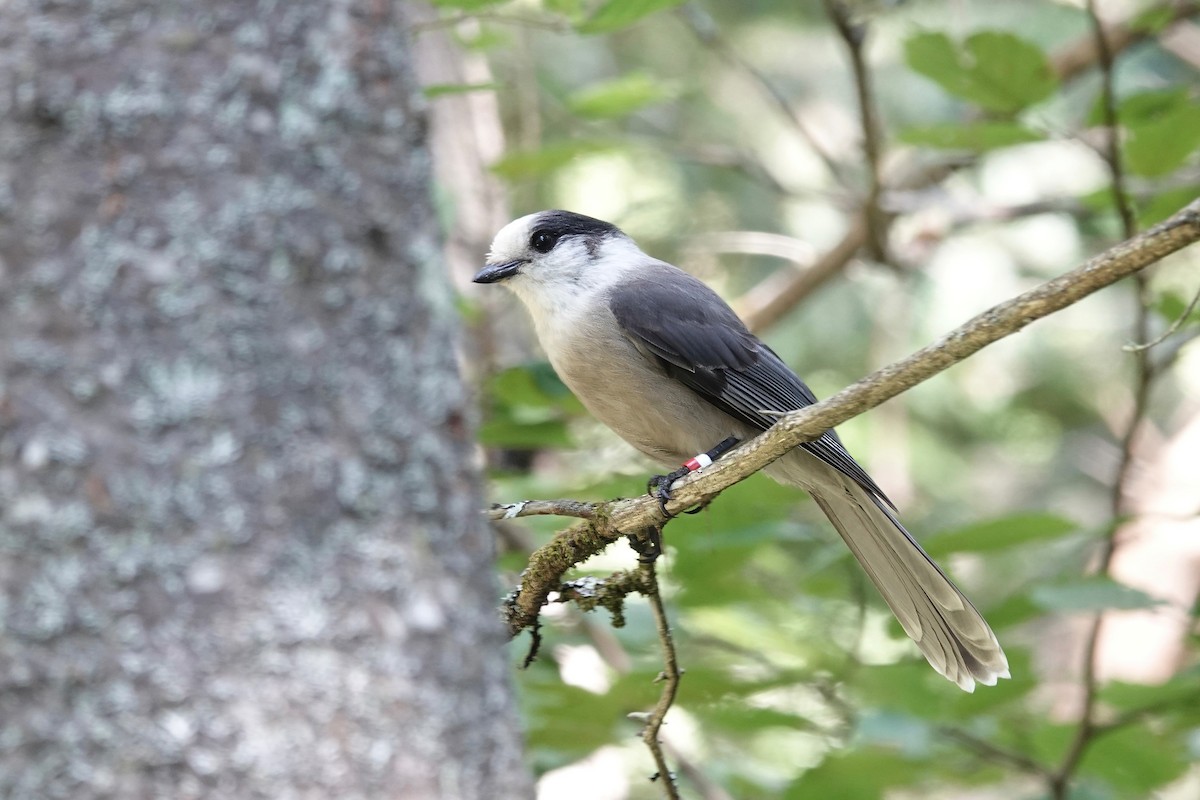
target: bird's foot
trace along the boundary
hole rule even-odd
[[[656,498],[664,516],[669,519],[674,517],[675,515],[667,511],[666,504],[671,498],[670,490],[675,481],[689,474],[692,470],[685,465],[666,475],[655,475],[650,478],[647,485],[647,490],[650,495]]]
[[[651,527],[640,533],[627,535],[631,547],[638,555],[639,562],[650,564],[654,563],[663,552],[662,533],[661,527]]]
[[[670,490],[675,481],[693,472],[708,466],[735,446],[741,440],[730,435],[711,449],[690,459],[682,466],[669,474],[652,476],[649,480],[647,487],[648,493],[657,499],[663,515],[670,520],[674,515],[667,511],[666,504],[671,498]],[[684,513],[694,514],[702,510],[708,503],[704,503]]]

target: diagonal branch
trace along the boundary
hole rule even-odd
[[[963,746],[985,760],[1000,764],[1011,766],[1020,771],[1044,777],[1050,773],[1050,769],[1036,760],[1019,751],[1011,750],[995,744],[966,730],[950,726],[942,726],[937,729],[942,736]]]
[[[1075,269],[988,310],[913,355],[880,370],[822,402],[785,415],[769,430],[707,468],[678,481],[668,510],[675,512],[704,503],[804,442],[817,438],[821,433],[897,395],[1010,334],[1160,260],[1166,256],[1200,240],[1200,199],[1155,227],[1096,256]],[[517,589],[506,601],[504,614],[511,636],[535,624],[549,593],[557,589],[566,570],[597,553],[626,533],[665,524],[656,499],[647,496],[617,501],[597,505],[591,518],[570,528],[533,553]]]

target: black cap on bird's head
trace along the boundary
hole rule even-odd
[[[582,241],[588,254],[594,255],[599,245],[605,238],[624,235],[617,227],[602,220],[563,210],[548,210],[525,216],[510,223],[498,233],[492,245],[487,264],[472,278],[475,283],[495,283],[517,275],[527,265],[550,253],[564,240]]]

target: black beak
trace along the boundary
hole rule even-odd
[[[473,278],[474,283],[484,284],[493,283],[506,279],[518,273],[521,266],[528,263],[526,259],[519,259],[503,263],[486,265]]]

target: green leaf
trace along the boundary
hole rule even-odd
[[[1014,594],[996,606],[989,607],[986,611],[986,619],[996,631],[1026,622],[1031,619],[1044,615],[1046,611],[1023,594]]]
[[[808,676],[782,669],[756,673],[745,669],[745,658],[739,654],[731,654],[709,639],[699,644],[686,634],[677,639],[681,657],[688,665],[686,674],[688,683],[687,701],[690,709],[699,716],[722,717],[753,711],[767,710],[746,701],[746,697],[779,688],[793,686]],[[800,712],[781,711],[777,709],[769,712],[780,716],[759,718],[774,726],[800,729],[813,726]]]
[[[910,37],[905,44],[906,60],[914,70],[936,82],[949,93],[977,104],[990,111],[1012,114],[1051,95],[1057,86],[1057,80],[1045,56],[1037,46],[1012,34],[985,30],[971,36],[959,47],[946,35],[939,33],[923,33]]]
[[[1048,610],[1061,612],[1098,611],[1108,609],[1129,610],[1151,608],[1162,602],[1139,590],[1118,583],[1108,578],[1090,578],[1073,582],[1054,585],[1043,584],[1034,588],[1029,595],[1034,603]]]
[[[1177,292],[1168,290],[1161,293],[1154,302],[1154,309],[1167,323],[1173,324],[1183,316],[1191,302],[1191,298],[1185,298]],[[1180,322],[1181,326],[1200,319],[1200,307],[1192,308],[1186,319]]]
[[[582,407],[545,361],[509,368],[495,375],[488,384],[487,394],[492,399],[491,415],[479,430],[480,442],[491,446],[534,449],[570,447],[573,443],[565,423],[570,416],[582,412]]]
[[[659,82],[642,73],[632,73],[617,79],[593,85],[572,95],[567,102],[572,111],[581,116],[591,118],[613,118],[627,115],[647,106],[667,98],[671,93]]]
[[[785,800],[808,800],[812,798],[837,798],[841,800],[878,800],[901,787],[915,783],[928,776],[928,764],[919,760],[911,760],[879,748],[864,748],[849,751],[831,753],[819,766],[807,772],[786,789]]]
[[[488,446],[521,449],[566,448],[573,446],[573,441],[564,423],[559,420],[548,420],[533,422],[523,422],[513,419],[503,419],[497,418],[484,423],[479,430],[478,437],[481,443]]]
[[[539,361],[506,369],[494,376],[489,383],[487,395],[508,406],[525,406],[558,409],[568,405],[572,410],[583,410],[581,406],[547,361]]]
[[[1136,796],[1145,797],[1154,789],[1176,779],[1188,767],[1190,760],[1183,737],[1152,731],[1147,726],[1134,725],[1094,738],[1079,767],[1082,774],[1097,776],[1105,780],[1124,797]]]
[[[735,702],[720,703],[705,707],[691,709],[705,725],[705,729],[730,734],[758,734],[770,728],[778,728],[807,731],[820,729],[812,720],[786,712],[747,705],[744,700],[739,699]]]
[[[583,4],[582,0],[542,0],[543,7],[547,10],[573,19],[579,17],[583,11]]]
[[[1045,137],[1015,122],[996,121],[992,122],[948,123],[910,128],[901,133],[899,139],[905,143],[943,149],[955,149],[981,152],[993,149],[1041,140]]]
[[[1160,176],[1175,170],[1200,146],[1200,105],[1185,86],[1170,90],[1143,92],[1126,98],[1117,109],[1119,122],[1129,132],[1124,147],[1127,164],[1131,172],[1146,176]]]
[[[562,683],[559,672],[551,660],[535,662],[535,668],[519,672],[517,682],[527,727],[525,736],[528,748],[541,768],[558,766],[585,756],[600,746],[621,740],[636,733],[636,724],[625,716],[630,709],[648,706],[653,703],[657,691],[651,684],[653,676],[640,671],[623,676],[605,694],[597,694]]]
[[[1168,4],[1152,6],[1136,15],[1129,23],[1130,30],[1152,35],[1162,31],[1176,20],[1177,9]]]
[[[1055,723],[1044,719],[1031,731],[1022,731],[1021,736],[1022,743],[1020,748],[1031,756],[1045,763],[1058,762],[1076,734],[1077,726],[1073,724]]]
[[[603,152],[617,148],[614,143],[594,140],[570,140],[554,142],[537,149],[531,150],[510,152],[492,165],[491,170],[502,178],[513,180],[525,178],[543,177],[564,167],[581,156]]]
[[[426,98],[431,99],[444,96],[461,94],[479,91],[495,91],[501,84],[494,83],[466,84],[434,84],[424,87],[423,92]]]
[[[682,4],[685,0],[608,0],[587,20],[576,28],[580,32],[586,34],[608,33],[628,26],[653,13]]]
[[[859,670],[854,679],[854,692],[861,700],[861,706],[901,713],[940,723],[950,720],[979,720],[982,716],[1007,707],[1011,708],[1038,686],[1027,651],[1014,646],[1012,642],[1006,642],[1012,678],[999,680],[994,687],[979,686],[972,694],[964,694],[930,668],[918,654],[907,660],[887,665],[872,665]]]
[[[1105,705],[1121,711],[1136,711],[1143,709],[1155,708],[1164,713],[1168,713],[1186,707],[1197,707],[1200,702],[1200,664],[1184,670],[1163,684],[1157,685],[1131,684],[1119,682],[1107,683],[1101,690],[1099,698]]]
[[[1031,542],[1055,539],[1077,530],[1076,524],[1062,517],[1048,513],[1031,512],[1018,514],[974,524],[957,530],[935,534],[921,542],[930,555],[936,557],[955,552],[989,552]]]
[[[755,476],[728,489],[700,514],[680,517],[671,525],[669,543],[679,551],[672,565],[672,577],[682,588],[674,600],[680,607],[707,607],[762,598],[766,588],[752,577],[760,572],[758,560],[771,558],[776,566],[782,563],[773,542],[786,537],[791,524],[783,523],[801,498],[794,489]]]
[[[1185,186],[1164,191],[1152,198],[1141,207],[1138,212],[1139,223],[1142,228],[1146,228],[1156,224],[1171,216],[1193,200],[1200,196],[1200,184],[1193,183]]]

